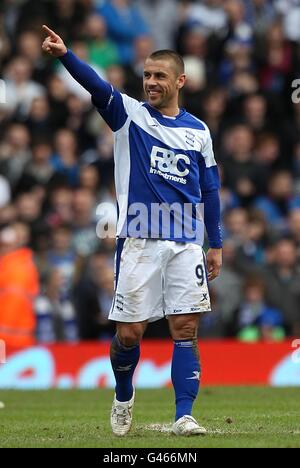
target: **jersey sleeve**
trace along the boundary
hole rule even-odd
[[[101,108],[96,104],[92,97],[92,100],[100,114],[113,131],[116,132],[122,128],[126,122],[129,117],[139,108],[141,104],[136,100],[130,97],[125,94],[122,94],[111,86],[111,93],[110,98],[105,108]]]
[[[214,155],[212,140],[209,130],[207,128],[206,138],[202,150],[200,165],[200,182],[202,197],[202,202],[204,205],[204,221],[207,233],[210,248],[216,248],[214,249],[222,248],[221,219],[221,208],[219,191],[220,187],[220,179],[217,164]]]
[[[114,132],[115,132],[122,128],[131,112],[140,105],[137,101],[122,94],[99,76],[89,65],[82,61],[69,49],[66,54],[60,58],[61,62],[69,72],[73,78],[87,90],[91,95],[93,103],[103,118]]]
[[[214,190],[220,190],[220,179],[217,165],[214,154],[213,147],[212,139],[209,130],[207,129],[205,142],[204,142],[202,150],[202,160],[200,164],[201,168],[200,173],[200,180],[201,190],[202,194]]]

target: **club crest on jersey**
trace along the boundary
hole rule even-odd
[[[169,149],[153,146],[151,154],[151,164],[150,173],[158,175],[166,179],[166,180],[170,180],[184,184],[188,183],[185,178],[190,172],[188,168],[182,170],[178,167],[179,161],[183,161],[188,167],[190,164],[190,159],[187,155],[183,154],[175,154],[175,152]]]

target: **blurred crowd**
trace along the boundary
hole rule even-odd
[[[213,313],[203,318],[200,330],[201,337],[237,337],[246,341],[283,339],[300,332],[300,0],[2,0],[0,6],[0,77],[6,83],[0,82],[0,333],[9,343],[27,344],[35,342],[74,341],[81,339],[106,339],[114,334],[114,326],[107,319],[113,295],[114,238],[99,239],[95,230],[99,221],[98,203],[109,203],[112,223],[116,218],[115,197],[113,178],[113,140],[111,132],[91,104],[89,94],[69,76],[58,60],[53,60],[42,53],[42,24],[47,24],[60,35],[71,49],[118,89],[143,101],[142,82],[144,60],[154,49],[173,48],[184,56],[188,80],[181,97],[181,105],[208,124],[211,131],[223,184],[221,192],[224,247],[224,268],[221,276],[211,284]],[[147,336],[167,336],[167,322],[162,320],[149,328]]]

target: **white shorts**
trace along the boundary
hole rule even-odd
[[[118,240],[115,266],[116,276],[115,295],[109,318],[114,321],[131,323],[145,321],[153,322],[166,316],[178,314],[203,313],[211,310],[204,254],[202,247],[191,243],[186,244],[173,241],[161,240],[126,238]]]

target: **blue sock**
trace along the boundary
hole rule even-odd
[[[116,379],[116,385],[115,389],[116,393],[116,399],[121,402],[129,401],[132,397],[133,393],[133,388],[132,381],[134,372],[140,357],[140,346],[139,344],[132,347],[126,347],[121,344],[116,334],[111,343],[110,354],[112,368]]]
[[[198,347],[198,343],[196,339],[194,340],[175,340],[172,362],[172,368],[171,373],[172,381],[175,393],[176,403],[176,421],[184,415],[191,415],[193,403],[197,396],[200,382],[200,363]]]

